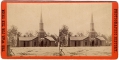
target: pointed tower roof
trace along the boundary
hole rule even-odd
[[[93,23],[93,14],[91,14],[91,23]]]
[[[42,18],[42,5],[41,7],[41,16],[40,23],[43,23]]]
[[[39,26],[39,33],[38,37],[40,38],[44,38],[46,35],[45,31],[44,30],[44,26],[42,16],[42,4],[41,7],[41,14]],[[39,40],[40,40],[40,39],[39,38]]]
[[[90,31],[89,36],[91,41],[92,39],[90,38],[94,38],[97,37],[97,33],[94,28],[93,15],[92,13],[91,15],[91,20],[90,27]]]
[[[93,16],[93,14],[91,14],[91,29],[90,27],[91,31],[95,31],[94,28]]]

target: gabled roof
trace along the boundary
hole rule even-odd
[[[56,41],[51,37],[44,37],[47,39],[51,41]]]
[[[82,40],[86,38],[85,36],[80,36],[82,37],[70,37],[70,40]]]
[[[101,40],[106,40],[102,37],[98,36],[97,38]]]
[[[35,39],[37,37],[19,37],[19,41],[29,41]]]

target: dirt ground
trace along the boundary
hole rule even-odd
[[[63,56],[111,56],[112,54],[112,47],[110,46],[102,46],[98,47],[60,47],[64,50],[62,51],[66,54]],[[26,56],[24,55],[31,56],[57,56],[59,51],[58,48],[59,47],[12,47],[11,50],[12,48],[15,55],[16,56]]]

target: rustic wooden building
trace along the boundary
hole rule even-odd
[[[98,42],[98,46],[105,46],[106,44],[106,40],[102,37],[97,37],[96,39]]]
[[[51,37],[47,37],[45,38],[47,46],[56,46],[57,45],[55,40]]]
[[[88,37],[83,36],[81,37],[76,37],[72,36],[74,37],[70,37],[70,41],[69,39],[70,43],[69,42],[70,47],[72,47],[85,46],[105,46],[106,42],[104,38],[102,37],[97,37],[93,40],[89,40],[91,39]]]
[[[105,46],[106,42],[104,38],[100,36],[97,36],[99,37],[95,37],[92,41],[89,37],[85,38],[86,39],[82,42],[84,42],[83,46]]]
[[[19,37],[19,47],[32,47],[37,46],[37,43],[38,39],[37,38],[39,37]]]
[[[72,47],[76,46],[74,47],[79,46],[83,46],[84,45],[84,41],[86,37],[82,36],[84,37],[76,37],[72,36],[74,37],[70,37],[70,47]]]
[[[55,45],[55,40],[51,37],[44,37],[46,38],[42,38],[42,39],[38,41],[38,46],[42,47],[46,47],[55,46],[56,44]]]
[[[39,41],[38,37],[19,37],[19,47],[45,47],[56,46],[55,40],[51,37],[46,37],[40,40]]]

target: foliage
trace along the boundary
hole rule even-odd
[[[45,34],[48,36],[50,36],[50,33]]]
[[[112,35],[109,35],[107,39],[107,45],[110,45],[108,46],[112,45]]]
[[[16,26],[12,25],[10,29],[8,29],[8,44],[10,44],[10,46],[16,46],[17,42],[16,44],[17,36],[17,35],[21,36],[22,35],[19,31],[18,33],[18,28]]]
[[[29,37],[33,37],[34,36],[32,32],[30,31],[28,32],[26,32],[24,36]]]
[[[33,36],[38,36],[38,33],[40,32],[36,31],[35,30],[35,35]]]
[[[59,31],[59,36],[66,35],[68,34],[68,26],[64,25],[63,25],[61,29]]]
[[[84,34],[83,33],[79,33],[78,31],[77,36],[84,36]]]
[[[109,37],[108,35],[108,40],[111,41],[112,41],[112,35],[110,35]]]
[[[72,36],[72,32],[69,32],[69,30],[68,26],[64,25],[63,25],[61,29],[59,31],[60,43],[60,45],[65,46],[67,46],[68,42],[69,35],[70,36]]]
[[[106,36],[102,34],[101,36],[106,40],[107,40],[107,37]]]
[[[72,36],[73,34],[74,33],[70,32],[69,31],[68,36]]]

